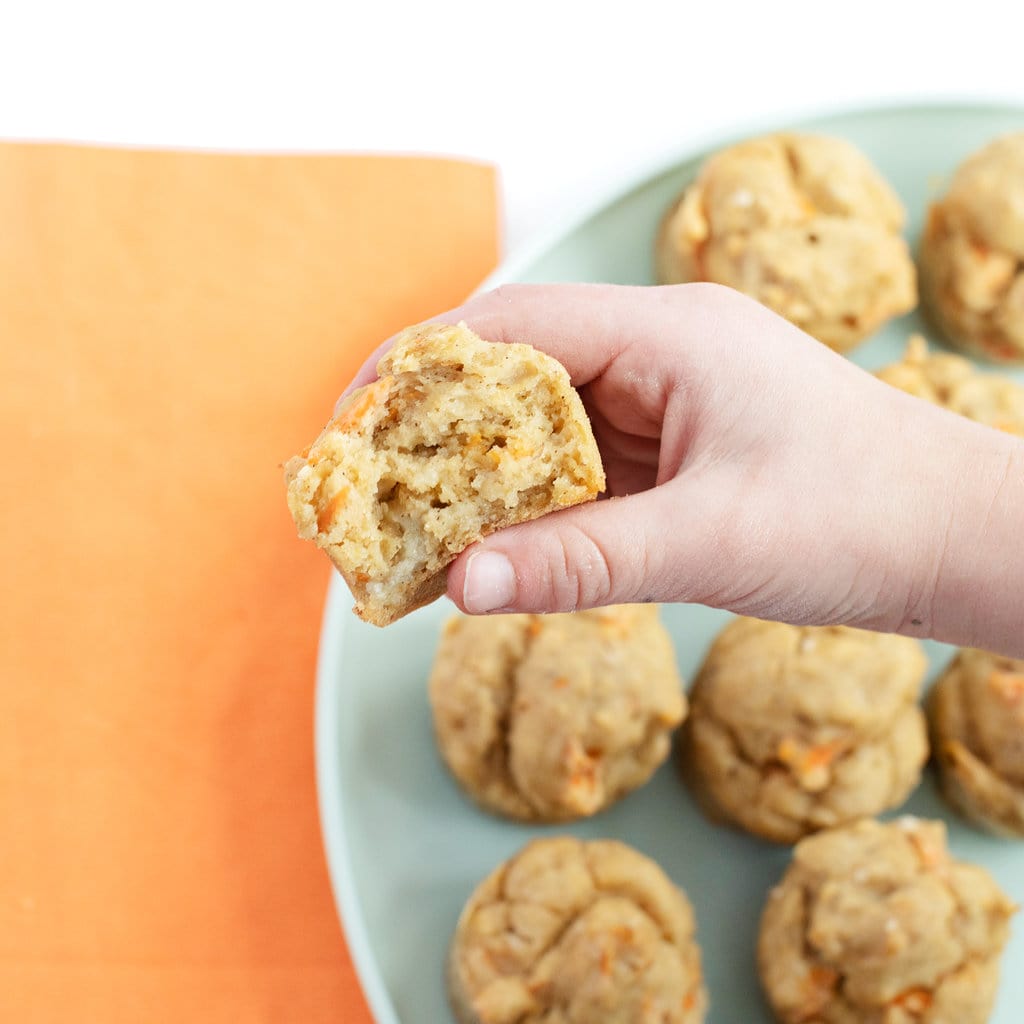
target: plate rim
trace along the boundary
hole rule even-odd
[[[332,569],[321,618],[315,674],[314,727],[315,784],[322,845],[334,906],[361,989],[375,1024],[401,1024],[372,949],[350,858],[342,852],[348,849],[344,792],[339,779],[330,769],[328,752],[334,750],[335,718],[340,712],[332,667],[342,664],[346,630],[334,626],[352,612],[354,604],[338,572]],[[935,96],[843,104],[827,107],[813,106],[732,123],[724,129],[699,133],[684,144],[622,175],[575,205],[548,228],[535,234],[507,257],[472,291],[474,295],[516,280],[524,268],[536,263],[557,244],[604,210],[682,164],[755,134],[798,129],[803,122],[885,114],[1014,114],[1024,119],[1024,103],[1018,98],[962,98]]]

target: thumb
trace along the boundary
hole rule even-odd
[[[609,604],[690,599],[687,592],[704,576],[701,551],[707,549],[682,521],[682,481],[678,479],[636,495],[599,501],[553,513],[533,521],[504,529],[465,550],[449,568],[447,594],[462,611],[475,615],[490,612],[566,612]]]

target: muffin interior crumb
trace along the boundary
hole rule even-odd
[[[572,447],[572,438],[564,436],[556,399],[544,382],[526,376],[510,395],[495,381],[469,383],[452,372],[434,372],[424,388],[423,378],[402,383],[388,403],[388,413],[373,430],[372,457],[367,468],[375,485],[374,529],[354,565],[374,577],[385,571],[392,584],[410,582],[421,567],[437,565],[504,520],[510,508],[527,517],[541,512],[551,491],[572,484],[564,479],[555,454]],[[330,474],[319,494],[318,508],[328,509],[347,481]],[[328,544],[352,544],[343,514],[328,528]]]
[[[583,416],[567,415],[566,393],[572,394],[566,373],[548,358],[520,345],[488,345],[472,337],[476,349],[470,349],[464,328],[448,329],[456,341],[433,363],[425,343],[417,350],[415,339],[399,351],[394,369],[385,359],[380,380],[353,393],[291,475],[293,479],[313,475],[315,480],[300,480],[308,497],[292,503],[301,536],[314,540],[364,588],[371,601],[387,603],[391,596],[436,574],[470,543],[502,526],[593,497],[604,481],[594,470],[594,445]],[[454,344],[466,344],[465,363],[453,357]]]

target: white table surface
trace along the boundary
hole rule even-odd
[[[706,140],[783,123],[802,114],[883,102],[929,99],[991,99],[1024,103],[1024,1],[978,0],[955,4],[868,0],[850,4],[624,0],[620,2],[379,2],[163,0],[0,0],[0,137],[73,140],[228,149],[414,151],[476,157],[499,165],[505,202],[505,246],[510,249],[637,173]]]

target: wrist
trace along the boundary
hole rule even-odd
[[[943,417],[943,430],[938,435],[944,466],[943,479],[932,495],[935,511],[923,536],[926,543],[920,551],[912,598],[897,631],[1023,657],[1024,653],[1024,440],[965,420]]]

